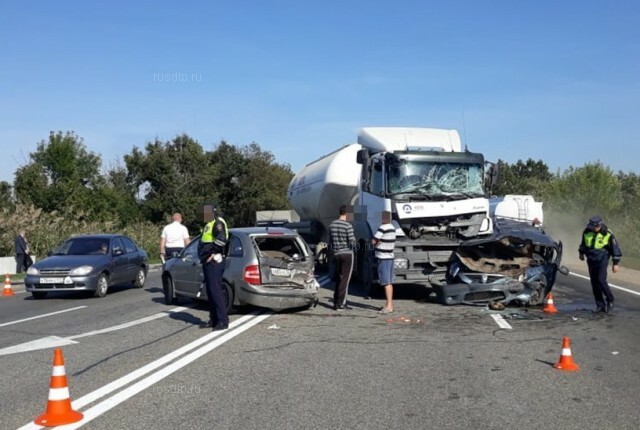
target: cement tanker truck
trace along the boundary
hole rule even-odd
[[[288,201],[301,220],[287,225],[297,230],[321,257],[325,255],[329,223],[337,218],[340,205],[346,204],[354,206],[353,225],[357,240],[356,271],[364,285],[371,285],[377,276],[370,241],[380,223],[382,211],[390,211],[398,234],[394,260],[396,283],[444,283],[448,263],[454,251],[464,241],[493,233],[490,207],[485,188],[485,178],[491,169],[485,169],[484,155],[462,150],[460,138],[455,130],[392,127],[388,128],[363,128],[358,135],[357,143],[347,145],[306,165],[292,180],[288,189]]]

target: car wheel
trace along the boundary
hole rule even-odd
[[[96,289],[93,296],[101,298],[106,296],[108,288],[108,279],[106,274],[104,273],[103,273],[99,276]]]
[[[174,286],[173,281],[171,276],[166,276],[163,280],[163,286],[165,302],[166,305],[174,305],[178,303],[178,299],[175,295]]]
[[[230,314],[233,308],[234,295],[233,288],[228,283],[224,282],[222,285],[223,287],[222,291],[223,295],[226,305],[227,313]]]
[[[33,293],[32,291],[32,297],[37,300],[45,298],[47,296],[47,292],[37,291],[39,292],[34,291]]]
[[[133,282],[133,286],[136,288],[143,288],[144,285],[146,281],[146,271],[144,267],[140,267],[138,271],[135,279]]]

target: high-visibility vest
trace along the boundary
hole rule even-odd
[[[605,234],[593,232],[584,232],[584,243],[587,248],[591,249],[595,249],[597,250],[602,249],[608,245],[611,237],[611,234],[608,232]]]
[[[225,241],[228,240],[229,235],[228,232],[228,228],[226,222],[223,218],[216,218],[205,225],[203,233],[201,238],[201,242],[206,243],[215,243],[214,227],[217,220],[221,220],[220,221],[224,228],[225,236]],[[224,243],[220,244],[219,242],[215,245],[224,246]]]

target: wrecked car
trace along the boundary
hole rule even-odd
[[[465,241],[458,247],[448,266],[447,281],[438,291],[439,302],[449,305],[456,304],[485,304],[491,302],[497,302],[505,304],[534,305],[541,304],[554,285],[558,271],[567,275],[568,270],[560,266],[562,254],[562,242],[557,242],[538,226],[524,222],[499,218],[494,220],[494,231],[492,235],[484,238]]]
[[[272,309],[277,311],[290,308],[309,307],[317,302],[317,292],[319,285],[314,276],[314,256],[306,243],[295,231],[278,227],[229,228],[229,234],[223,279],[223,294],[227,302],[227,309],[231,310],[233,306],[250,305]],[[207,300],[202,267],[198,257],[198,244],[201,237],[197,237],[175,258],[168,260],[163,267],[162,280],[166,304],[176,304],[179,297]]]

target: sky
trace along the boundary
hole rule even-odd
[[[370,126],[407,126],[457,129],[468,148],[492,161],[543,160],[554,172],[599,161],[616,171],[640,172],[640,1],[620,1],[406,0],[382,1],[358,0],[245,0],[112,2],[108,1],[1,1],[0,10],[0,179],[13,183],[15,170],[29,162],[29,156],[51,131],[73,131],[83,138],[87,149],[101,155],[105,168],[121,163],[124,155],[154,139],[168,140],[185,132],[210,151],[221,139],[238,146],[256,142],[295,171],[319,157],[356,140],[359,128]]]

